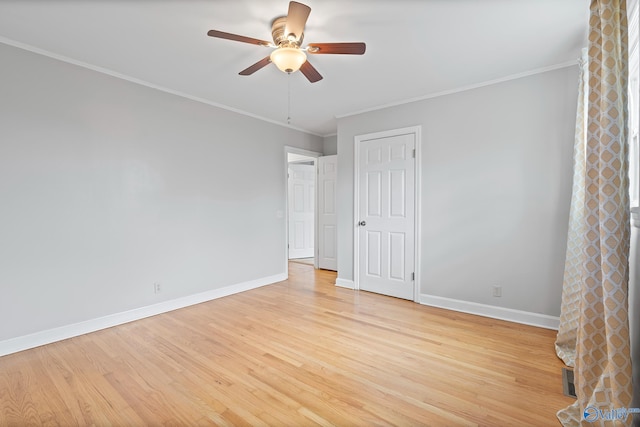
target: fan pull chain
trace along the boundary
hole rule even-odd
[[[290,125],[291,123],[291,116],[290,118],[291,112],[291,74],[289,71],[287,79],[288,91],[288,96],[287,117],[287,124]]]

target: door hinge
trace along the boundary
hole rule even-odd
[[[415,281],[415,272],[412,272],[411,276],[411,280],[414,281]]]
[[[416,156],[416,149],[413,149],[412,152],[412,157],[415,158]]]

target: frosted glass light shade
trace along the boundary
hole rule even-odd
[[[306,56],[304,52],[298,48],[282,47],[273,51],[270,56],[271,61],[282,71],[288,73],[292,73],[300,69],[300,68],[306,61]]]

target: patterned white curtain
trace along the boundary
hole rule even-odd
[[[592,425],[609,426],[630,426],[633,419],[622,412],[631,405],[632,392],[628,308],[628,262],[630,241],[630,215],[628,185],[628,140],[627,81],[628,75],[627,20],[625,0],[591,0],[590,9],[588,62],[587,131],[586,138],[583,216],[581,250],[582,261],[579,267],[579,284],[576,296],[569,291],[564,293],[569,304],[578,304],[575,346],[575,378],[577,399],[574,405],[558,412],[558,417],[564,426]],[[572,326],[561,325],[557,347],[563,348],[563,341],[569,342],[573,339],[565,330],[571,330]],[[564,315],[562,319],[571,321],[574,315]]]

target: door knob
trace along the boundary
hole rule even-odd
[[[366,226],[366,221],[363,220],[359,222],[359,225],[362,226]]]

